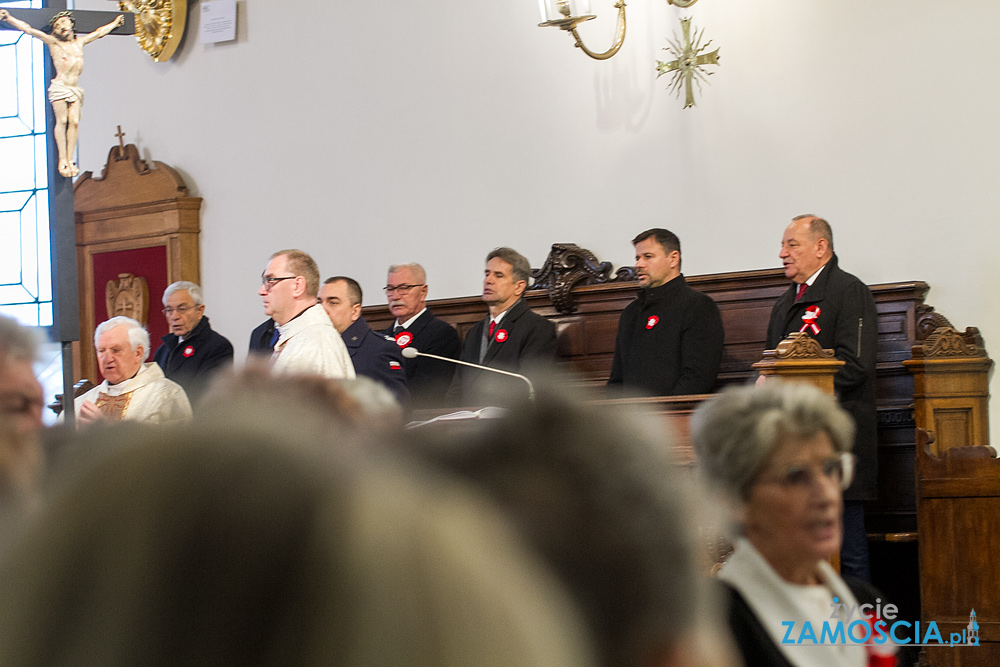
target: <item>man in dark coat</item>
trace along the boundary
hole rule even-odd
[[[857,460],[853,484],[844,492],[844,540],[841,553],[841,568],[843,573],[870,580],[867,539],[864,524],[864,501],[874,499],[877,494],[876,449],[877,445],[876,378],[877,313],[873,296],[867,286],[856,277],[841,270],[833,246],[832,230],[826,221],[813,215],[795,217],[785,230],[780,253],[786,276],[794,282],[774,305],[770,319],[766,344],[767,349],[772,349],[791,332],[808,331],[824,349],[833,349],[837,359],[846,363],[834,376],[835,391],[841,406],[853,416],[857,428],[853,450]]]
[[[326,279],[319,292],[320,302],[347,347],[357,375],[369,377],[389,389],[402,406],[408,407],[410,399],[401,351],[394,341],[372,330],[361,315],[363,293],[361,287],[354,279],[344,276],[337,276]]]
[[[608,383],[610,390],[623,389],[646,395],[674,395],[710,393],[715,385],[723,351],[724,331],[718,307],[710,297],[687,286],[681,271],[680,242],[676,235],[667,230],[656,228],[640,233],[632,242],[635,247],[636,267],[642,289],[637,299],[625,308],[620,318],[611,373]]]
[[[448,323],[435,317],[426,305],[428,290],[425,271],[419,263],[390,266],[385,290],[390,312],[397,318],[392,326],[381,332],[395,339],[401,349],[411,346],[421,352],[454,359],[458,358],[460,351],[460,342],[456,330]],[[407,383],[415,407],[434,407],[442,405],[457,366],[449,362],[422,357],[403,359]]]
[[[162,300],[170,333],[160,338],[162,343],[154,354],[154,360],[161,368],[167,378],[182,385],[193,407],[213,374],[221,368],[227,368],[232,365],[234,353],[231,343],[224,337],[212,329],[206,316],[201,287],[190,281],[177,281],[166,287]]]
[[[531,311],[522,297],[530,277],[530,265],[527,259],[512,249],[504,247],[495,249],[487,256],[482,299],[489,307],[489,315],[470,329],[465,339],[460,360],[521,374],[533,367],[550,365],[554,362],[556,350],[556,335],[554,323]],[[460,365],[449,393],[449,400],[465,405],[484,404],[496,404],[509,395],[522,395],[529,390],[523,380]]]

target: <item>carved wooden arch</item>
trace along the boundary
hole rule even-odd
[[[150,314],[149,302],[158,303],[165,287],[178,279],[200,283],[198,236],[200,231],[199,213],[202,199],[190,196],[187,185],[176,170],[160,162],[142,160],[135,145],[117,145],[111,148],[100,176],[85,171],[74,185],[80,308],[80,349],[75,370],[76,379],[88,378],[96,383],[100,381],[93,344],[93,332],[98,323],[124,309],[133,308],[133,317],[146,324],[154,349],[160,337],[168,333],[165,318]],[[109,280],[116,285],[113,300],[109,300]]]

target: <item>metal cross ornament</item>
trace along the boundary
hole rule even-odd
[[[691,37],[690,18],[681,20],[683,43],[668,39],[669,47],[664,47],[676,58],[670,62],[657,61],[657,78],[669,72],[673,73],[670,90],[679,96],[682,84],[685,90],[685,108],[695,106],[692,82],[697,83],[700,91],[701,85],[712,72],[705,71],[704,65],[719,65],[719,48],[709,53],[704,53],[711,44],[711,39],[702,46],[702,38],[704,30],[695,32],[694,41]]]

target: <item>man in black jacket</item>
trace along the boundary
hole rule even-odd
[[[385,290],[390,311],[396,318],[394,324],[381,333],[393,337],[400,348],[413,347],[421,352],[457,359],[460,351],[460,342],[456,330],[448,323],[434,316],[426,305],[428,288],[425,271],[419,263],[389,266]],[[406,381],[415,407],[435,407],[443,404],[445,395],[452,381],[456,366],[452,363],[423,357],[404,359]]]
[[[876,370],[877,316],[874,299],[868,287],[856,277],[840,269],[834,252],[832,230],[826,221],[813,214],[795,217],[785,230],[780,253],[786,276],[794,282],[773,306],[765,348],[774,349],[789,333],[803,331],[810,333],[824,349],[833,349],[836,357],[846,363],[834,376],[835,392],[842,407],[855,419],[856,431],[853,452],[857,459],[853,484],[844,492],[844,540],[841,552],[841,572],[870,581],[867,538],[864,526],[864,501],[876,498],[876,453],[877,439],[876,406]]]
[[[460,360],[521,374],[533,367],[551,365],[554,361],[556,350],[555,326],[551,321],[531,311],[522,296],[527,287],[531,269],[528,260],[511,248],[503,247],[494,250],[487,256],[482,298],[489,308],[489,315],[471,328],[465,338]],[[529,390],[523,380],[460,365],[449,393],[449,401],[468,405],[496,404],[508,396],[522,396]]]
[[[632,242],[635,247],[636,268],[642,289],[637,299],[625,308],[620,318],[611,372],[608,383],[609,389],[622,389],[645,395],[677,395],[710,393],[715,385],[723,350],[724,332],[719,309],[710,297],[689,287],[681,273],[680,242],[676,235],[665,229],[654,228],[641,233]]]
[[[168,286],[163,295],[164,314],[171,332],[161,338],[162,343],[154,354],[154,359],[167,378],[181,385],[187,394],[192,406],[196,403],[213,373],[232,364],[234,354],[232,345],[226,338],[213,330],[204,314],[205,309],[201,287],[190,281],[177,281]]]

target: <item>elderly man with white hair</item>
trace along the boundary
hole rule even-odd
[[[171,332],[161,338],[162,343],[154,354],[154,360],[161,368],[167,378],[181,384],[192,403],[196,402],[214,373],[221,369],[231,367],[234,354],[230,341],[212,329],[205,311],[202,288],[190,281],[177,281],[167,287],[163,295],[163,312]]]
[[[131,318],[118,316],[101,323],[95,330],[95,344],[100,372],[105,379],[102,383],[75,400],[75,413],[80,424],[125,420],[161,424],[187,422],[192,415],[189,401],[182,387],[165,377],[159,365],[153,362],[144,363],[149,351],[149,335],[139,322]]]

